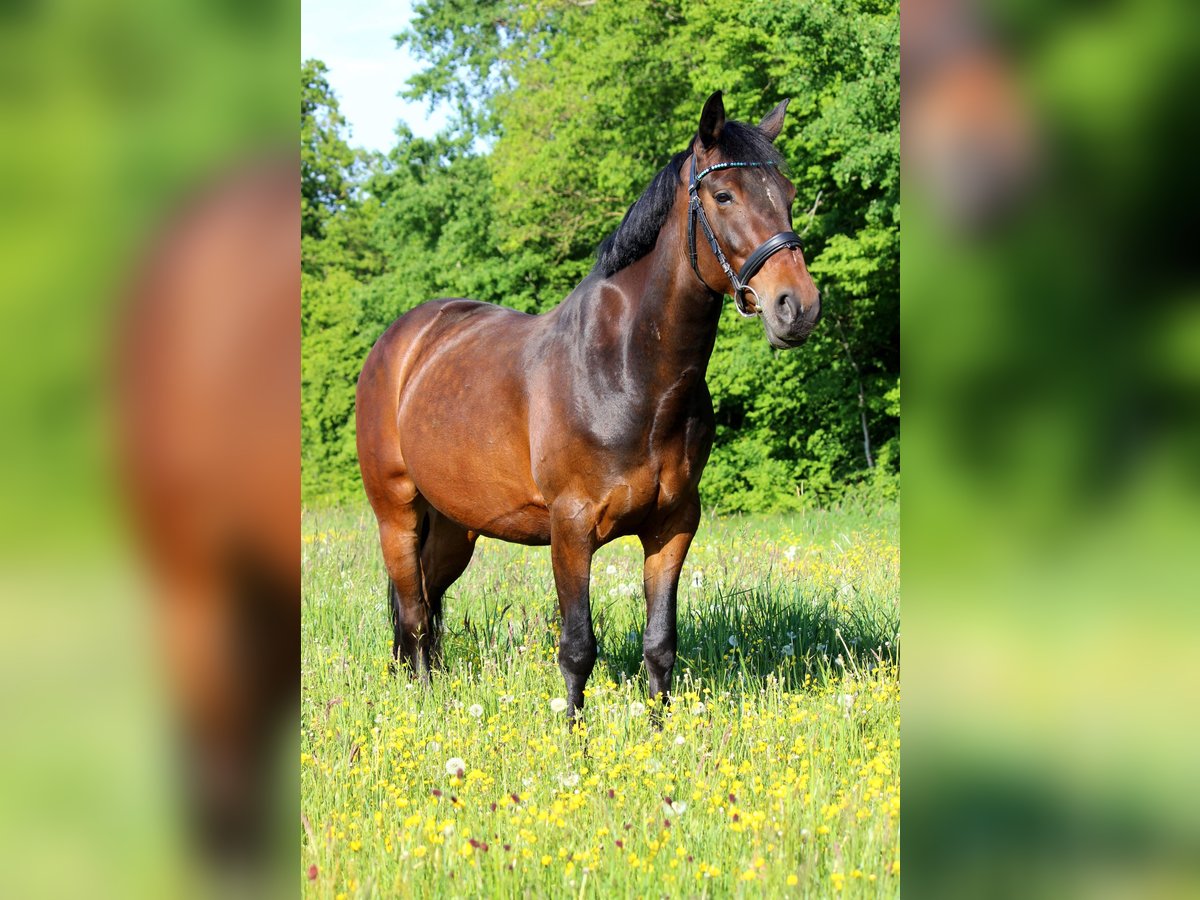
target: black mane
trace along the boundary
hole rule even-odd
[[[655,176],[640,198],[630,206],[617,229],[599,244],[595,269],[607,277],[639,260],[653,250],[659,233],[672,209],[681,168],[689,155],[694,138],[687,149],[676,154],[664,169]],[[736,121],[725,121],[717,147],[726,161],[751,162],[769,162],[782,167],[782,157],[771,142],[757,127]]]

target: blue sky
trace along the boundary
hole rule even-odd
[[[394,130],[398,122],[405,121],[417,136],[431,136],[446,124],[447,116],[444,108],[429,112],[424,102],[412,103],[397,96],[409,76],[421,67],[404,49],[397,47],[394,36],[405,28],[412,14],[412,0],[302,0],[301,60],[316,56],[329,67],[329,81],[339,100],[340,107],[350,126],[350,144],[380,151],[387,151],[394,144]]]

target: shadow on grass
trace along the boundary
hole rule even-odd
[[[844,603],[837,593],[807,594],[798,586],[778,586],[768,582],[752,588],[713,594],[680,604],[678,615],[678,647],[675,674],[677,683],[686,673],[715,689],[756,688],[772,675],[788,690],[800,689],[810,679],[822,684],[845,668],[861,671],[899,663],[899,611],[893,601],[859,594]],[[448,624],[444,640],[447,663],[481,667],[488,661],[540,647],[550,654],[558,640],[557,609],[549,606],[534,607],[507,605],[488,608],[483,618]],[[593,620],[600,647],[594,678],[607,678],[617,682],[645,678],[642,650],[645,611],[622,602],[593,602]]]

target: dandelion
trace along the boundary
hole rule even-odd
[[[736,635],[729,635],[728,640],[729,646],[732,648],[737,648],[739,643]]]
[[[578,773],[571,772],[564,775],[560,774],[557,779],[560,785],[567,788],[573,788],[579,783],[580,777]]]
[[[555,713],[563,713],[567,708],[568,704],[566,699],[559,697],[554,697],[549,702],[550,709]]]
[[[679,735],[674,739],[674,743],[678,746],[682,746],[686,740],[683,735]]]
[[[428,852],[428,848],[422,845],[415,848],[412,852],[413,856],[419,859],[425,856]]]
[[[465,761],[461,758],[457,757],[452,757],[446,761],[445,767],[447,774],[453,776],[457,775],[465,769],[466,765]]]
[[[618,572],[617,566],[611,564],[606,567],[606,575],[616,575]]]
[[[475,718],[480,718],[484,711],[482,705],[477,703],[471,705],[468,709],[468,713]]]
[[[692,706],[691,712],[693,715],[698,716],[704,713],[706,708],[704,702],[697,702]]]
[[[786,882],[788,886],[794,886],[798,884],[798,878],[795,874],[791,874],[787,876]]]
[[[703,584],[703,572],[701,569],[697,569],[692,572],[691,585],[694,588],[700,588]]]
[[[634,701],[629,704],[629,711],[630,715],[635,717],[643,715],[645,711],[645,706],[642,702]]]
[[[790,657],[794,655],[794,645],[790,643],[781,647],[781,651],[784,656]]]

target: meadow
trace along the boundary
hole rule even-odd
[[[628,537],[600,550],[592,567],[592,608],[601,653],[587,691],[584,725],[569,729],[557,663],[557,608],[547,550],[480,540],[472,565],[446,597],[445,667],[427,689],[389,671],[391,635],[374,521],[367,508],[306,511],[303,516],[303,669],[301,753],[301,880],[305,896],[343,898],[381,896],[491,897],[890,897],[899,895],[899,583],[898,504],[889,501],[764,517],[705,518],[680,581],[678,657],[672,703],[663,711],[648,702],[640,652],[644,613],[640,544]]]

